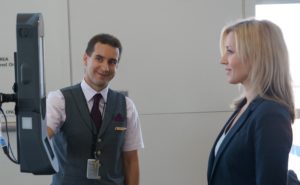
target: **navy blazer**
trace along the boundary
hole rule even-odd
[[[273,101],[264,99],[258,97],[252,102],[227,134],[215,157],[215,147],[217,142],[232,118],[237,114],[239,110],[236,110],[231,116],[221,131],[216,140],[211,151],[209,158],[207,175],[208,185],[286,185],[287,181],[288,161],[289,153],[292,143],[291,115],[287,108]]]

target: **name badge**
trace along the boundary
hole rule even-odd
[[[88,159],[87,164],[87,178],[90,179],[100,179],[101,177],[99,175],[99,170],[100,164],[99,160],[93,159]]]

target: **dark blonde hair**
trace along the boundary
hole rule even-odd
[[[275,24],[267,20],[243,19],[231,25],[224,27],[221,33],[220,45],[221,55],[224,55],[225,51],[225,37],[231,32],[234,34],[236,42],[236,47],[237,55],[243,60],[241,61],[250,63],[251,69],[248,77],[251,85],[252,91],[256,93],[257,96],[267,99],[275,101],[287,107],[290,112],[293,122],[295,118],[295,109],[293,93],[290,74],[288,52],[281,29]],[[244,96],[234,102],[235,106],[239,105]]]

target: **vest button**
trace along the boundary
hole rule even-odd
[[[98,138],[97,142],[100,143],[102,141],[101,138]]]
[[[101,153],[101,151],[99,149],[97,152],[98,157]]]

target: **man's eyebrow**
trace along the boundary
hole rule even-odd
[[[94,56],[99,57],[103,57],[104,58],[101,54],[97,54]]]
[[[109,60],[114,60],[118,61],[118,59],[116,58],[107,58],[103,56],[100,54],[96,54],[95,57],[99,57]]]

